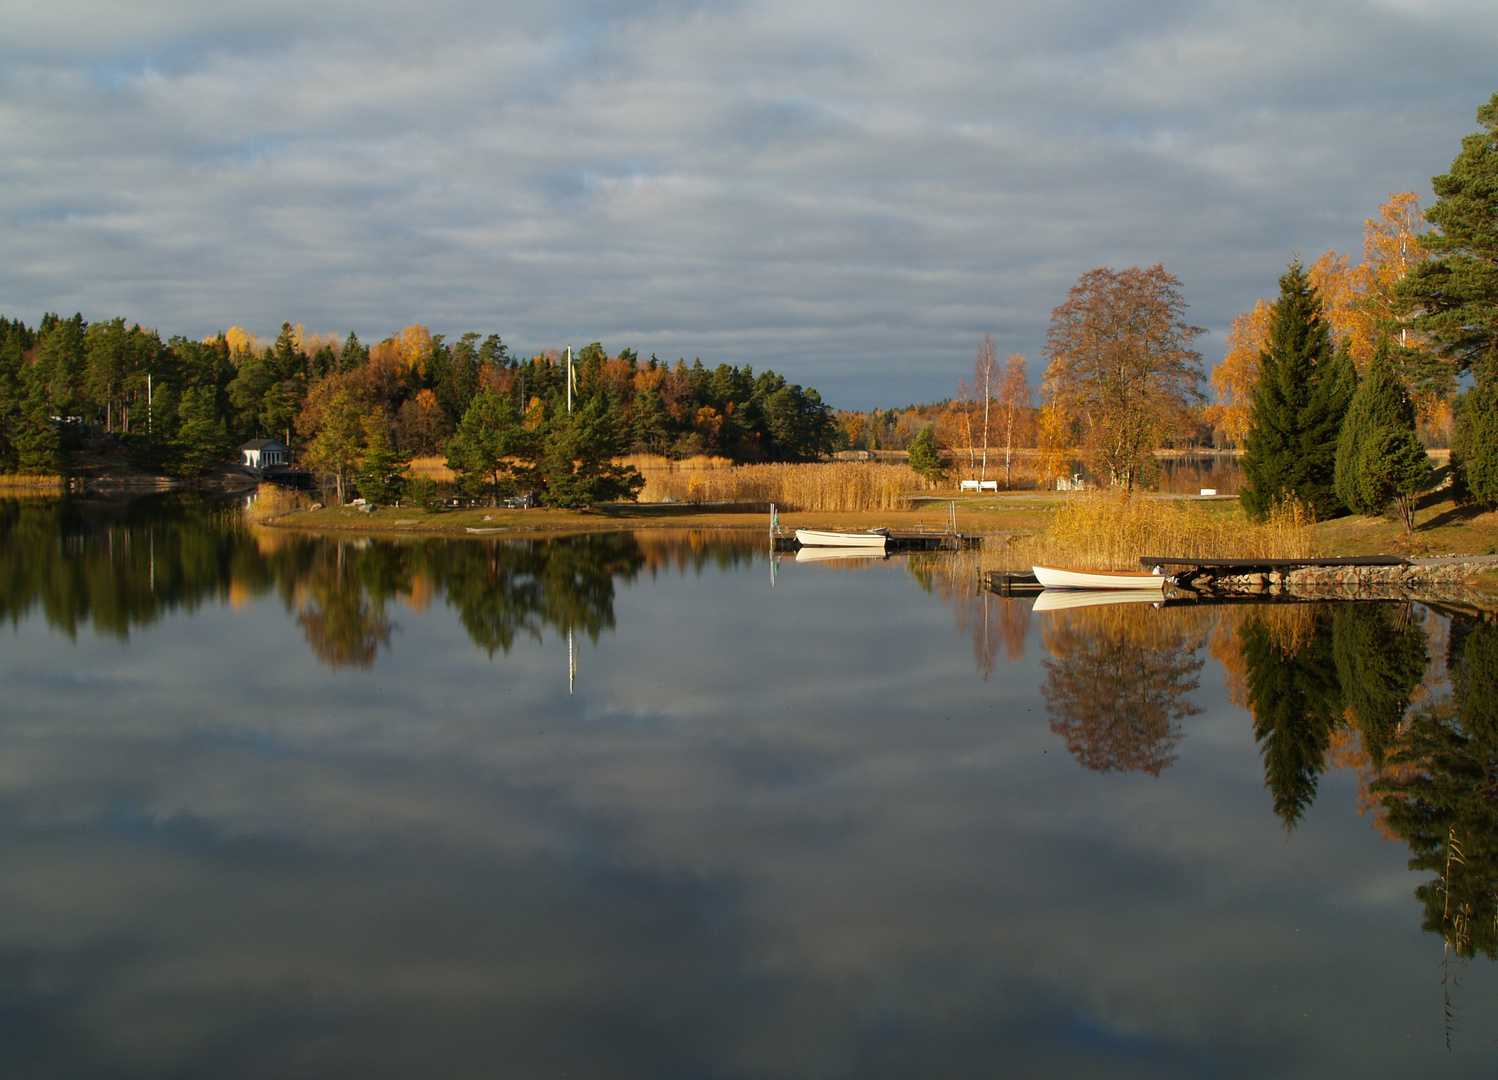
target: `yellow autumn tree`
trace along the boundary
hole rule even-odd
[[[1036,473],[1038,483],[1043,487],[1059,479],[1070,478],[1072,461],[1077,455],[1073,433],[1073,419],[1064,407],[1054,400],[1047,400],[1036,413],[1036,444],[1037,448]],[[1049,397],[1048,386],[1043,392],[1044,397]]]
[[[1401,321],[1401,313],[1393,295],[1395,286],[1423,256],[1417,239],[1427,228],[1416,192],[1394,192],[1380,209],[1378,219],[1366,219],[1363,258],[1357,266],[1350,265],[1349,257],[1330,250],[1308,268],[1308,278],[1321,294],[1324,309],[1337,344],[1346,343],[1360,372],[1365,371],[1373,356],[1379,336]],[[1410,331],[1400,328],[1398,345],[1420,349],[1424,344]]]
[[[424,374],[432,347],[432,337],[427,326],[420,324],[414,324],[403,329],[391,342],[399,365],[402,371],[408,371],[414,368],[420,374]]]
[[[1267,343],[1272,314],[1272,306],[1260,298],[1252,311],[1239,314],[1232,322],[1227,339],[1227,354],[1211,373],[1211,382],[1217,397],[1220,410],[1216,420],[1218,429],[1233,445],[1240,445],[1248,432],[1250,410],[1259,371],[1259,355]]]
[[[1365,308],[1366,285],[1369,274],[1366,262],[1352,267],[1349,256],[1329,250],[1307,268],[1307,278],[1320,295],[1324,314],[1330,325],[1334,342],[1339,347],[1346,344],[1359,371],[1366,370],[1375,349],[1378,332],[1376,321]]]
[[[236,360],[245,356],[258,352],[260,347],[257,335],[232,325],[224,334],[232,355]]]

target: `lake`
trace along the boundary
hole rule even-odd
[[[1498,627],[1480,612],[1409,604],[1129,606],[1035,614],[1028,599],[979,595],[972,565],[947,556],[771,564],[764,535],[643,532],[542,539],[339,539],[245,528],[233,507],[175,497],[109,505],[0,500],[0,1048],[4,1077],[1380,1077],[1492,1075],[1497,1035]]]

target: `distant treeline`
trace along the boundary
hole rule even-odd
[[[540,432],[566,411],[566,366],[556,350],[523,359],[512,355],[498,335],[463,334],[453,342],[418,325],[368,347],[352,332],[344,339],[309,334],[287,323],[269,345],[236,327],[203,341],[161,335],[121,318],[93,323],[48,313],[36,327],[0,316],[0,472],[63,474],[84,445],[120,448],[137,466],[190,476],[230,457],[235,446],[254,437],[271,437],[302,448],[315,440],[328,402],[340,394],[355,401],[392,448],[405,455],[442,455],[465,414],[486,389],[503,398],[530,431]],[[840,433],[818,394],[769,371],[756,375],[749,367],[642,361],[631,349],[612,356],[595,342],[576,353],[572,408],[601,421],[609,450],[682,456],[709,452],[742,461],[811,461],[835,449]]]

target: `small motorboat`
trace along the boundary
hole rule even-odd
[[[844,532],[804,529],[797,529],[795,535],[797,540],[802,546],[810,547],[877,548],[882,550],[888,542],[888,530],[880,529],[858,532]]]
[[[1100,571],[1036,565],[1032,568],[1038,582],[1047,589],[1149,589],[1162,591],[1169,580],[1164,574],[1149,572],[1111,571]]]

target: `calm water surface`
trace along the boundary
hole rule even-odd
[[[187,501],[92,507],[0,501],[0,1075],[8,1077],[1157,1077],[1490,1076],[1497,1061],[1498,628],[1479,613],[1404,605],[1107,608],[1038,615],[1027,600],[975,596],[972,567],[923,559],[771,565],[761,536],[628,533],[549,541],[354,541],[246,531],[231,512]]]

